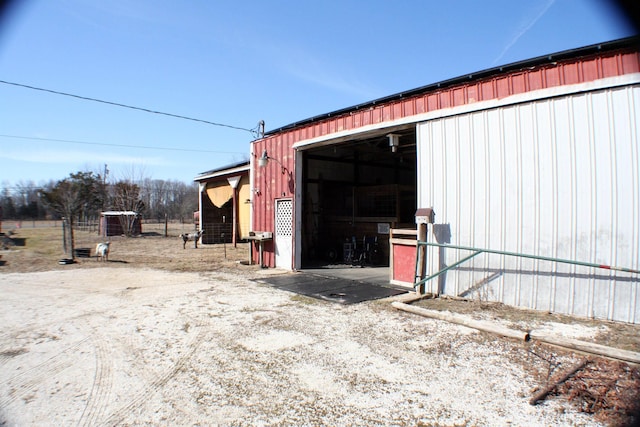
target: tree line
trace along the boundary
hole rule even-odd
[[[137,180],[123,179],[113,182],[108,182],[99,174],[92,172],[76,172],[61,180],[36,184],[31,181],[21,181],[12,185],[7,181],[0,183],[0,205],[4,219],[28,220],[59,219],[66,216],[73,215],[75,223],[97,219],[101,211],[135,211],[147,219],[164,221],[165,217],[170,220],[191,221],[194,213],[198,208],[198,183],[187,184],[177,181],[145,178]]]

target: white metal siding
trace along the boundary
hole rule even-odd
[[[519,104],[431,120],[418,125],[418,207],[433,207],[436,213],[435,236],[445,243],[450,232],[450,244],[548,256],[600,264],[640,269],[640,173],[638,139],[638,125],[640,117],[640,87],[626,86]],[[439,285],[444,293],[459,295],[475,286],[477,297],[535,309],[598,318],[640,323],[640,278],[635,274],[521,258],[484,254],[476,257],[430,285]],[[434,272],[440,263],[451,264],[469,253],[465,251],[429,249],[429,271]]]

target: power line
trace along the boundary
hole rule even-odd
[[[0,80],[0,83],[51,93],[75,98],[90,101],[116,106],[156,114],[193,121],[199,122],[216,126],[245,131],[250,133],[255,137],[260,137],[262,123],[258,123],[257,128],[250,129],[219,123],[209,121],[170,113],[162,112],[145,108],[139,107],[88,97],[42,88],[32,86],[8,81]]]
[[[116,147],[132,148],[156,150],[191,152],[207,153],[226,154],[246,154],[244,152],[205,150],[182,148],[162,147],[156,147],[136,145],[124,144],[103,143],[82,141],[59,139],[46,138],[32,137],[13,135],[0,134],[0,137],[9,138],[32,140],[47,141],[69,143],[89,145],[107,146]]]
[[[0,182],[0,198],[3,196],[2,191],[6,190],[13,193],[17,193],[23,191],[38,191],[47,188],[47,185],[51,184],[55,185],[59,180],[50,179],[49,182],[40,181],[44,184],[40,185],[35,184],[31,185],[17,185],[15,184],[7,186],[3,186]],[[198,185],[194,181],[193,183],[174,180],[161,180],[152,180],[155,181],[162,181],[168,184],[173,183],[183,184],[186,187],[194,187]],[[155,191],[156,189],[152,186],[146,185],[141,182],[134,182],[133,184],[137,185],[139,189],[146,191]],[[171,192],[170,188],[165,190],[158,190],[161,192]],[[107,186],[112,186],[112,183],[106,183]],[[69,178],[67,177],[63,179]]]

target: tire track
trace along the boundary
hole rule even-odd
[[[191,358],[204,339],[206,330],[203,327],[202,319],[197,322],[196,326],[200,328],[199,332],[188,342],[185,352],[178,358],[173,367],[169,369],[133,396],[128,404],[120,408],[113,413],[101,424],[105,425],[114,426],[121,424],[126,416],[136,408],[142,405],[149,397],[149,395],[159,390],[170,380],[174,377]]]
[[[86,405],[77,424],[79,426],[86,426],[95,425],[103,416],[105,412],[113,386],[112,361],[105,337],[97,334],[94,330],[91,338],[95,351],[95,367],[93,383]]]
[[[58,374],[72,366],[74,362],[72,358],[69,357],[68,353],[74,352],[90,338],[87,337],[70,346],[41,363],[30,368],[6,380],[5,383],[7,385],[8,393],[6,397],[0,399],[0,409],[6,407],[42,382]]]
[[[4,355],[0,354],[0,368],[13,359],[13,356]]]

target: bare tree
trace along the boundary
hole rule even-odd
[[[124,214],[119,216],[122,229],[125,236],[129,237],[133,235],[136,229],[135,227],[136,221],[140,221],[139,215],[143,212],[145,205],[141,198],[141,191],[139,186],[133,182],[120,181],[113,185],[112,192],[112,203],[115,209],[124,213],[127,212],[134,213],[134,215]]]
[[[57,182],[49,191],[40,191],[41,200],[51,209],[60,214],[65,222],[63,237],[63,245],[64,251],[69,259],[74,259],[74,238],[73,231],[74,217],[79,214],[85,209],[93,208],[101,204],[99,189],[99,178],[88,172],[80,172],[70,175],[70,177]]]
[[[197,209],[198,203],[197,194],[197,184],[186,184],[182,182],[169,180],[156,180],[146,179],[140,183],[140,198],[143,202],[145,206],[145,212],[147,216],[158,220],[162,219],[166,216],[173,219],[182,219],[191,217],[193,211]]]

